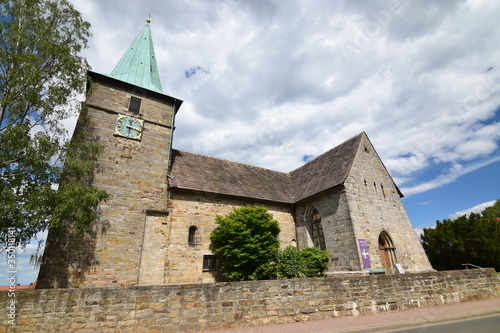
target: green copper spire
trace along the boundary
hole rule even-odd
[[[154,91],[158,92],[163,94],[159,74],[150,28],[150,20],[148,19],[146,24],[140,32],[126,52],[120,60],[109,76],[122,81]]]

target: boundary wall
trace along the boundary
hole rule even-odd
[[[192,284],[66,289],[32,289],[16,290],[14,295],[8,291],[0,292],[0,308],[7,309],[0,320],[0,332],[99,332],[180,332],[295,322],[335,317],[352,316],[379,312],[431,307],[449,303],[500,298],[500,278],[493,269],[475,269],[470,270],[402,274],[398,275],[340,276],[312,279],[233,282],[210,284]],[[12,317],[11,304],[15,304],[14,319]]]

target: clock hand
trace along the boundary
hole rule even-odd
[[[127,124],[126,127],[136,131],[140,131],[140,128],[132,126]]]

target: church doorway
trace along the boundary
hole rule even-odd
[[[393,274],[396,261],[395,248],[391,238],[387,231],[384,230],[380,233],[378,243],[379,241],[379,250],[383,265],[386,270],[386,274]]]

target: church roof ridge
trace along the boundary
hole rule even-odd
[[[363,130],[363,132],[357,134],[339,144],[324,152],[316,156],[312,159],[300,166],[288,172],[289,173],[291,174],[311,163],[314,163],[314,161],[322,156],[327,154],[334,150],[338,149],[341,145],[347,144],[352,140],[360,139],[359,138],[363,135],[367,136],[366,135],[366,134]]]
[[[108,76],[147,89],[164,94],[162,88],[155,54],[150,25],[148,20],[113,70]]]
[[[344,183],[349,174],[363,136],[367,136],[365,132],[361,133],[347,140],[291,172],[286,173],[251,165],[205,155],[178,150],[172,150],[172,168],[170,172],[172,178],[169,186],[173,188],[206,192],[265,200],[287,203],[295,203]]]
[[[312,160],[298,168],[290,172],[293,186],[293,193],[291,193],[294,202],[297,202],[327,190],[344,183],[349,174],[363,136],[367,137],[366,132],[361,132],[318,156]]]
[[[286,172],[279,171],[263,167],[253,165],[245,163],[235,161],[223,158],[206,155],[203,154],[190,152],[183,150],[172,148],[175,150],[182,153],[194,155],[201,157],[219,160],[229,163],[233,163],[235,164],[247,166],[252,168],[256,168],[269,171],[278,173],[289,176],[299,169],[300,169],[309,164],[312,163],[323,155],[327,154],[332,151],[337,149],[341,146],[348,143],[352,140],[359,139],[363,135],[367,136],[364,131],[346,140],[338,145],[323,153],[317,156],[311,160],[296,168],[290,171]]]

